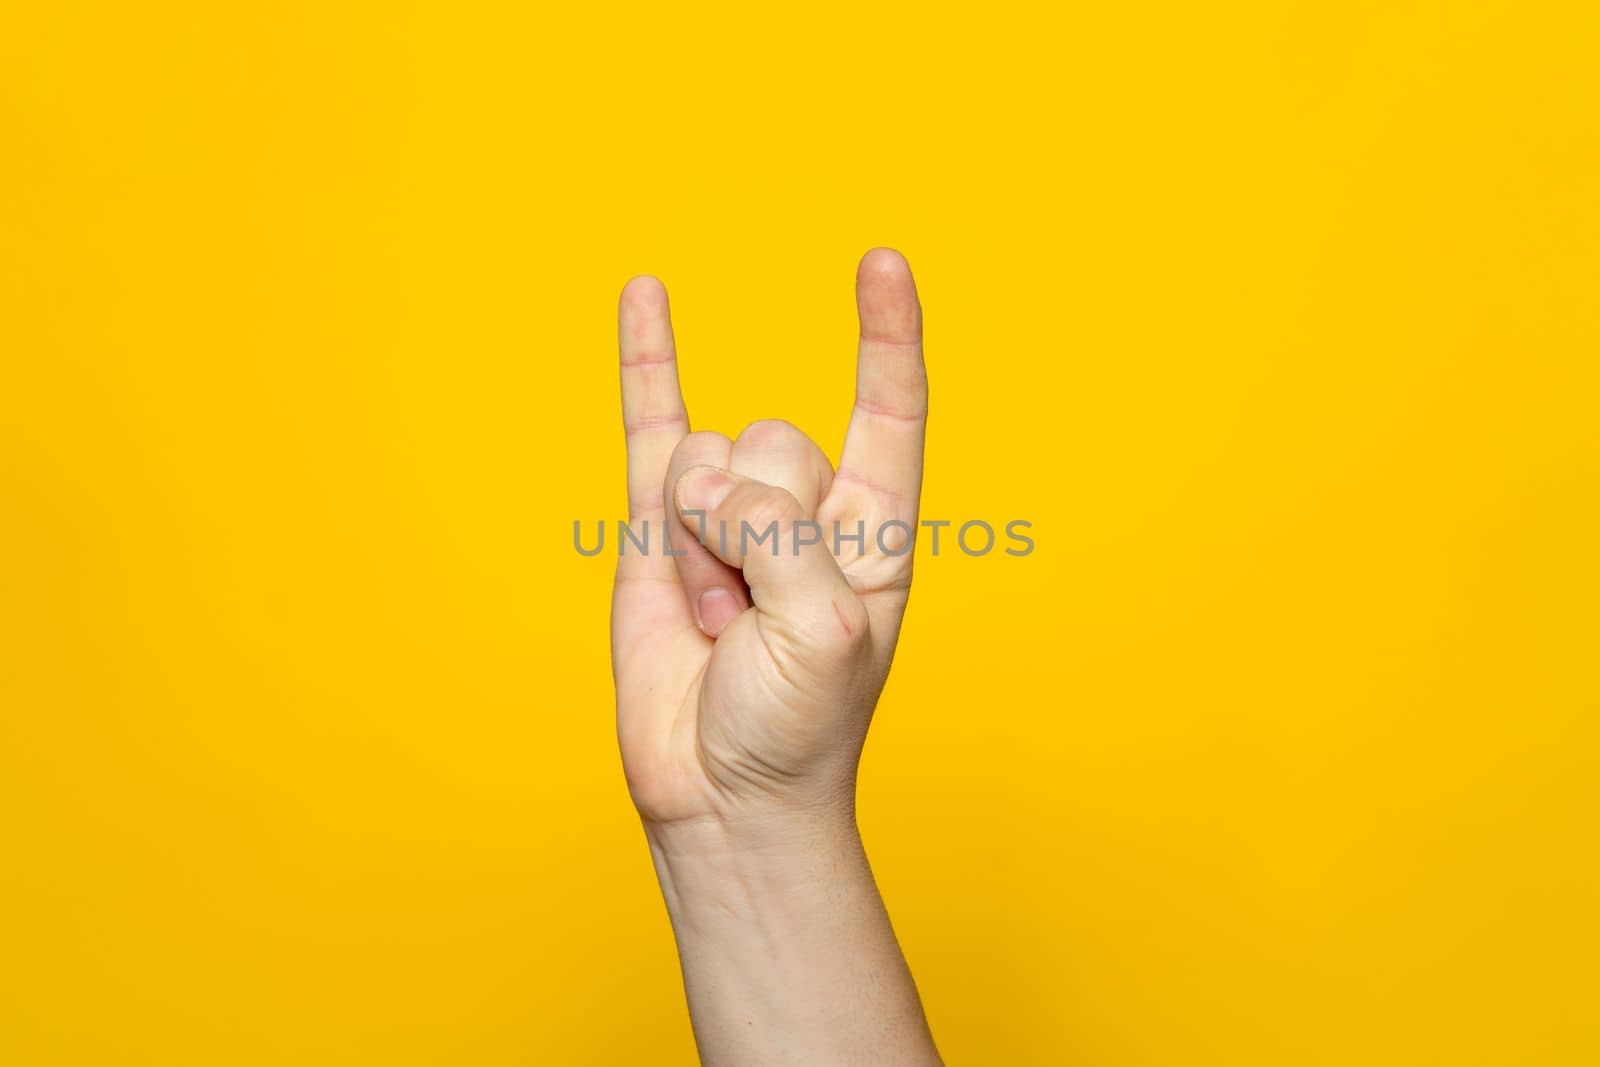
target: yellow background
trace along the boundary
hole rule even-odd
[[[851,395],[854,261],[874,243],[905,250],[924,293],[933,394],[925,516],[1035,522],[1034,556],[923,559],[908,626],[863,769],[862,820],[876,868],[947,1058],[964,1064],[1591,1064],[1600,1061],[1597,900],[1600,301],[1600,21],[1591,2],[1224,2],[1022,8],[478,4],[20,4],[0,10],[0,1056],[4,1064],[687,1064],[693,1059],[669,932],[615,756],[606,633],[611,561],[574,555],[570,522],[616,515],[624,501],[614,353],[614,294],[631,273],[658,272],[673,292],[686,393],[696,425],[732,433],[757,417],[788,416],[836,455]]]

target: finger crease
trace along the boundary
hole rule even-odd
[[[645,431],[667,427],[687,426],[687,417],[682,411],[666,414],[637,416],[624,421],[625,434],[630,437]]]
[[[898,421],[911,422],[920,422],[925,420],[927,414],[926,410],[914,413],[899,411],[887,406],[858,398],[855,404],[856,409],[870,415]]]
[[[860,486],[875,494],[897,501],[904,501],[904,495],[882,484],[874,482],[868,478],[858,473],[852,468],[842,466],[835,472],[834,480]]]

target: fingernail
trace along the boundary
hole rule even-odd
[[[699,624],[702,631],[709,636],[716,637],[740,612],[738,602],[726,589],[714,587],[701,594],[698,603]]]
[[[704,469],[685,474],[686,482],[683,487],[683,500],[687,509],[707,512],[713,510],[730,494],[735,486],[734,481],[726,475],[714,469]]]

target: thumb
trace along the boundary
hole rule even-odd
[[[674,487],[674,502],[685,525],[712,553],[731,566],[741,569],[757,610],[789,626],[812,644],[827,647],[865,643],[868,625],[867,613],[845,578],[828,546],[831,533],[807,516],[802,506],[789,491],[715,467],[697,465],[682,473]]]

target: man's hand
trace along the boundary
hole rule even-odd
[[[622,292],[619,317],[623,419],[627,435],[630,520],[639,539],[649,523],[650,554],[639,554],[630,543],[619,560],[613,604],[612,642],[622,754],[632,796],[646,822],[662,827],[706,817],[737,822],[798,812],[834,817],[849,809],[857,761],[875,703],[886,678],[909,594],[921,479],[927,388],[921,345],[921,311],[908,265],[895,251],[877,248],[862,258],[856,284],[861,329],[855,403],[838,472],[814,443],[788,422],[752,422],[734,441],[716,432],[691,433],[677,379],[675,350],[665,290],[654,277],[634,278]],[[661,548],[664,529],[671,529],[672,559]]]
[[[612,646],[620,745],[629,788],[642,817],[678,943],[697,1041],[705,1063],[938,1063],[921,1006],[867,866],[854,823],[854,776],[869,722],[890,666],[911,584],[927,402],[920,307],[909,267],[897,251],[875,248],[862,259],[855,284],[861,326],[855,402],[838,471],[812,441],[786,421],[753,422],[734,440],[713,432],[691,433],[677,378],[676,355],[665,290],[654,277],[635,278],[622,291],[619,318],[623,418],[627,439],[630,528],[647,553],[622,545],[613,597]]]

